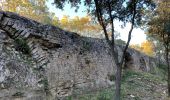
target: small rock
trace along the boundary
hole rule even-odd
[[[135,96],[131,94],[130,97],[134,98]]]
[[[1,84],[1,88],[5,88],[4,84]]]

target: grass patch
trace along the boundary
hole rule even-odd
[[[162,94],[164,93],[162,92],[166,90],[165,86],[162,85],[165,84],[164,78],[160,77],[162,76],[154,75],[149,73],[143,72],[137,72],[129,70],[128,70],[124,72],[122,82],[122,94],[123,100],[125,99],[130,100],[143,100],[144,98],[148,100],[154,100],[154,98],[159,98],[164,97],[160,94]]]
[[[85,94],[78,95],[74,95],[67,97],[66,96],[66,100],[112,100],[113,99],[114,91],[113,87],[110,88],[101,90],[102,91],[98,91]]]
[[[159,75],[158,73],[158,75],[153,74],[144,72],[138,72],[129,70],[125,70],[123,73],[122,78],[121,97],[121,100],[164,100],[166,96],[167,95],[162,92],[166,90],[166,87],[164,79],[161,75],[160,77],[159,74],[162,74],[163,74],[161,70],[158,69]],[[87,94],[77,95],[73,95],[66,98],[66,100],[113,100],[114,96],[114,90],[115,92],[114,85],[113,87],[101,90],[101,91],[92,92]]]

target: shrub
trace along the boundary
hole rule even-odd
[[[31,54],[31,51],[26,41],[26,40],[20,38],[16,38],[15,41],[15,48],[17,51],[21,51],[23,54],[29,54],[27,55]]]
[[[90,51],[91,46],[90,42],[84,41],[83,42],[83,49],[86,51]]]

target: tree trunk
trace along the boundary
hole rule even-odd
[[[169,57],[169,51],[167,47],[166,49],[166,61],[168,69],[168,81],[167,79],[168,83],[167,81],[168,85],[168,96],[170,99],[170,70]]]
[[[134,4],[133,11],[132,23],[131,28],[129,32],[128,39],[128,41],[123,51],[123,54],[120,62],[119,63],[118,56],[117,54],[116,56],[115,50],[116,48],[114,44],[114,31],[113,18],[111,14],[111,6],[109,2],[108,3],[110,13],[109,14],[111,19],[112,31],[112,41],[109,40],[109,37],[107,33],[106,26],[103,20],[103,15],[101,11],[100,7],[98,3],[98,0],[94,0],[96,9],[96,13],[98,20],[99,24],[102,26],[106,40],[111,50],[111,55],[116,65],[116,73],[115,77],[116,77],[115,83],[116,87],[115,94],[115,99],[112,100],[120,100],[121,83],[121,75],[123,63],[126,51],[129,45],[131,39],[131,35],[133,28],[135,19],[136,11],[136,0],[133,1]]]
[[[158,55],[159,65],[159,69],[161,66],[161,60],[160,49]]]
[[[121,92],[120,94],[121,88],[121,76],[122,66],[121,68],[120,64],[117,65],[116,77],[115,84],[116,88],[115,93],[115,99],[113,100],[120,100],[120,98]]]

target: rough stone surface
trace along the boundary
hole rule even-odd
[[[111,80],[111,76],[114,76],[115,71],[115,67],[110,55],[108,47],[104,40],[95,38],[83,37],[80,36],[75,33],[65,31],[57,27],[49,25],[44,25],[32,20],[18,15],[14,13],[8,12],[0,12],[0,99],[3,100],[21,100],[54,100],[59,99],[74,93],[81,93],[85,91],[91,91],[100,88],[107,87],[114,84],[114,80]],[[132,49],[128,49],[126,56],[126,68],[137,70],[146,71],[148,72],[156,66],[153,59]],[[26,41],[31,51],[30,55],[23,54],[21,51],[16,50],[15,41],[18,37]],[[121,56],[123,47],[117,46],[118,51],[118,55]]]

